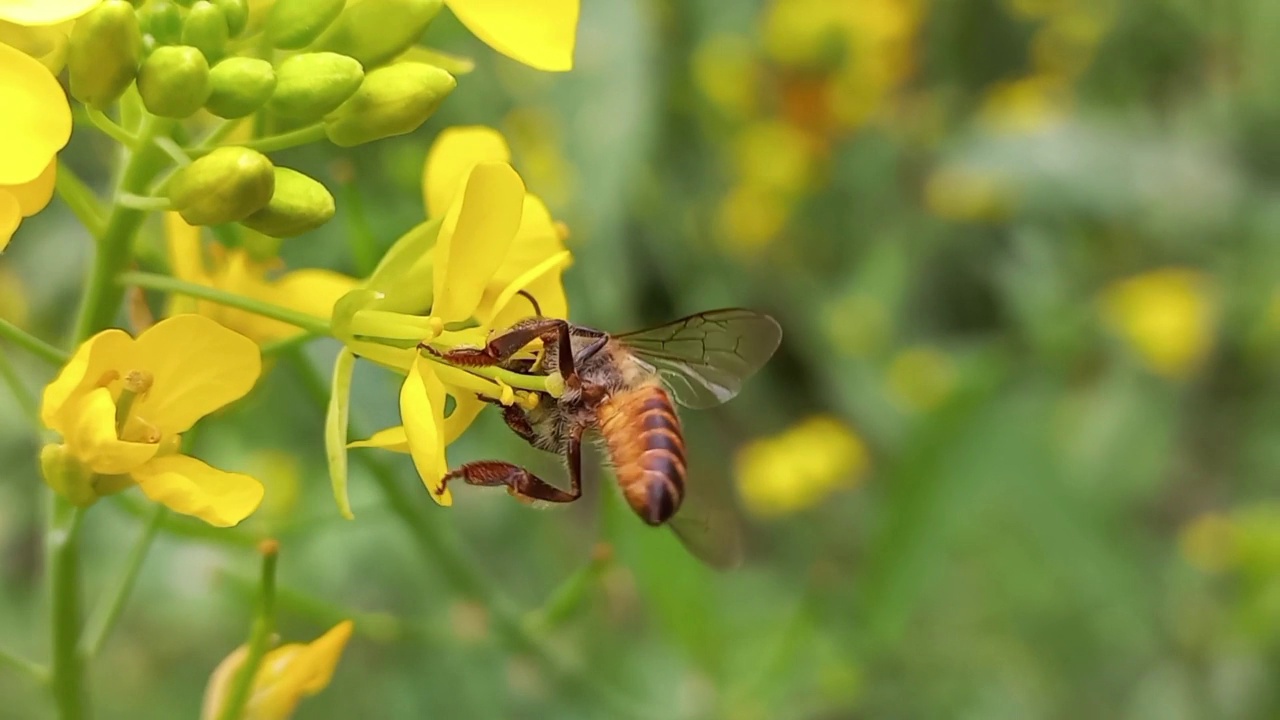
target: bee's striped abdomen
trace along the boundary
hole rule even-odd
[[[649,525],[659,525],[671,518],[679,507],[684,494],[686,468],[685,449],[680,424],[669,396],[660,385],[653,384],[615,395],[599,406],[600,429],[608,447],[620,487],[630,506]]]

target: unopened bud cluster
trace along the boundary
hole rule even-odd
[[[251,15],[248,0],[105,0],[76,22],[70,37],[67,64],[72,96],[94,109],[105,110],[133,87],[151,116],[183,121],[205,113],[231,121],[262,113],[261,126],[282,133],[312,128],[338,146],[352,146],[411,132],[428,119],[457,84],[447,71],[426,63],[394,61],[414,45],[442,7],[442,0],[277,0],[264,14]],[[297,171],[276,167],[261,153],[242,147],[217,147],[176,173],[168,187],[169,201],[188,223],[199,225],[239,222],[268,235],[283,237],[311,230],[333,217],[334,199],[322,185]]]

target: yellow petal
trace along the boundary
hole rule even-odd
[[[579,0],[541,0],[537,2],[512,2],[508,0],[447,0],[447,4],[463,24],[473,33],[491,47],[512,58],[537,69],[552,71],[565,71],[572,68],[576,32],[579,10]]]
[[[446,446],[454,441],[464,433],[487,404],[473,395],[464,394],[462,395],[454,395],[455,405],[454,409],[444,421],[444,441]]]
[[[471,169],[481,162],[510,162],[510,150],[503,136],[494,129],[482,126],[464,126],[449,128],[441,132],[431,147],[426,160],[423,178],[424,200],[428,218],[441,218],[449,209],[456,193],[460,190]]]
[[[0,20],[0,43],[8,45],[37,60],[56,75],[60,73],[65,65],[68,45],[68,34],[75,21],[37,27],[20,25]]]
[[[207,284],[206,275],[200,239],[200,229],[186,223],[177,212],[170,211],[164,214],[164,224],[170,269],[175,276],[186,281]]]
[[[121,441],[116,434],[116,406],[108,389],[103,387],[90,392],[75,404],[69,432],[66,437],[67,444],[78,459],[96,473],[106,475],[115,475],[131,472],[153,458],[159,449],[159,444]]]
[[[519,175],[506,163],[481,163],[471,170],[463,192],[456,196],[444,220],[436,246],[436,263],[433,269],[433,297],[432,314],[449,323],[469,318],[480,300],[486,286],[504,259],[521,219],[524,187]]]
[[[339,623],[311,644],[290,643],[272,650],[265,655],[254,678],[243,716],[245,720],[284,720],[291,716],[302,697],[316,694],[327,686],[353,630],[353,622],[348,620]],[[232,681],[237,675],[247,656],[247,646],[241,646],[227,656],[212,673],[205,694],[201,715],[201,720],[214,720],[221,716]]]
[[[106,374],[113,372],[118,374],[133,346],[134,340],[126,333],[117,329],[109,329],[95,335],[80,345],[71,358],[51,383],[44,390],[41,411],[41,420],[48,428],[62,433],[65,437],[68,433],[64,422],[67,408],[70,404],[109,379]]]
[[[38,61],[7,45],[0,44],[0,95],[3,99],[4,111],[0,113],[0,185],[14,185],[32,181],[44,171],[53,156],[67,144],[71,129],[71,112],[66,96],[52,73]]]
[[[401,388],[400,397],[400,412],[413,463],[433,500],[446,507],[452,504],[451,492],[440,483],[447,470],[444,436],[442,432],[443,414],[445,402],[445,388],[426,361],[415,359]]]
[[[136,363],[153,375],[151,391],[134,404],[135,413],[167,434],[185,432],[200,418],[244,396],[253,386],[262,370],[259,347],[244,336],[200,315],[179,315],[160,322],[146,331],[137,339],[134,351]]]
[[[46,207],[52,198],[54,190],[56,177],[56,159],[51,159],[45,169],[34,179],[26,183],[2,187],[17,199],[22,217],[30,217]]]
[[[358,286],[359,281],[354,278],[332,271],[320,269],[303,269],[284,274],[276,283],[273,295],[274,301],[281,306],[302,312],[327,321],[331,317],[334,305],[341,297]]]
[[[0,19],[22,25],[47,25],[61,22],[81,16],[98,4],[101,0],[0,0]]]
[[[374,448],[403,453],[410,453],[409,444],[405,430],[403,426],[393,426],[376,432],[366,440],[353,441],[347,444],[347,448]]]
[[[22,219],[21,207],[17,197],[4,186],[0,186],[0,251],[4,250],[19,226]]]
[[[234,526],[253,512],[261,502],[264,492],[263,484],[251,476],[219,470],[191,457],[183,455],[170,455],[154,459],[131,472],[134,478],[148,497],[177,512],[199,518],[214,526],[225,527]]]
[[[513,304],[519,291],[524,290],[533,296],[545,317],[563,317],[564,307],[564,295],[560,279],[561,271],[570,264],[571,258],[569,251],[563,251],[557,255],[547,258],[540,263],[531,267],[500,291],[490,305],[485,302],[488,298],[488,292],[477,313],[485,329],[508,327],[520,319],[531,316],[534,310],[526,298],[520,297],[518,303]],[[549,282],[540,282],[545,279]]]

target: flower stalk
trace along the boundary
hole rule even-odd
[[[78,648],[80,621],[79,533],[83,510],[73,506],[60,495],[49,493],[50,503],[45,541],[46,561],[49,569],[52,654],[50,685],[60,720],[80,720],[86,716],[87,692],[84,682],[84,658]]]
[[[275,625],[276,574],[279,546],[277,541],[269,539],[260,542],[259,551],[263,557],[258,607],[251,633],[247,657],[236,675],[218,720],[237,720],[241,718],[252,688],[254,679],[263,659],[269,648]]]

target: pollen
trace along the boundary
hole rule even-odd
[[[154,376],[150,373],[144,370],[131,370],[125,375],[123,384],[124,389],[137,395],[144,395],[150,391],[154,381]]]

